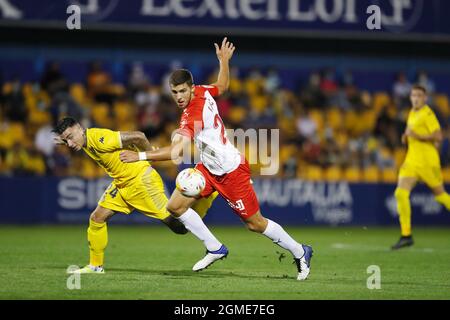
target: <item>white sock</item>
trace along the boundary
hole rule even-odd
[[[272,240],[276,244],[285,249],[291,252],[292,255],[296,258],[300,258],[304,255],[304,251],[302,246],[297,242],[277,223],[267,219],[268,223],[266,229],[263,234]]]
[[[203,221],[200,217],[193,209],[189,208],[186,212],[177,218],[185,225],[185,227],[199,239],[203,242],[208,251],[215,251],[219,249],[222,245],[206,226]]]

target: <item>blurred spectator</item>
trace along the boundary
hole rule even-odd
[[[426,88],[429,97],[432,97],[436,90],[436,88],[435,84],[433,80],[429,78],[428,74],[424,71],[423,70],[419,72],[417,76],[417,83],[422,86]]]
[[[171,97],[171,89],[169,83],[169,79],[171,74],[174,70],[181,69],[183,66],[180,60],[175,60],[170,63],[170,65],[168,71],[164,74],[161,80],[161,82],[162,94],[166,96]]]
[[[4,93],[5,93],[4,98],[4,110],[6,118],[13,122],[26,122],[28,117],[27,110],[25,104],[25,99],[22,90],[22,86],[19,79],[15,78],[6,89]]]
[[[318,171],[329,168],[360,168],[375,167],[381,169],[395,167],[405,150],[400,141],[409,109],[409,83],[404,75],[400,73],[391,93],[372,93],[360,91],[351,72],[346,70],[338,79],[334,69],[326,69],[322,76],[316,72],[310,73],[306,84],[298,94],[288,89],[291,84],[286,82],[286,88],[281,88],[281,82],[293,79],[273,67],[263,74],[258,67],[240,70],[232,66],[229,91],[216,99],[219,111],[228,128],[280,128],[280,176],[287,178],[302,176],[312,164]],[[69,115],[79,119],[88,127],[95,125],[103,126],[116,130],[142,130],[154,145],[163,146],[169,143],[171,134],[177,125],[181,112],[173,102],[167,80],[173,69],[181,67],[181,62],[173,61],[162,78],[153,79],[158,85],[152,85],[141,63],[133,63],[125,83],[128,95],[124,93],[122,84],[113,84],[110,75],[102,69],[100,64],[93,64],[86,85],[69,83],[57,63],[49,63],[39,83],[24,83],[14,80],[3,85],[4,102],[0,111],[0,174],[37,175],[45,174],[47,161],[47,174],[56,176],[79,175],[88,178],[103,176],[103,172],[81,154],[70,154],[70,150],[53,146],[49,114],[54,120],[64,115]],[[442,113],[444,139],[441,153],[443,165],[450,165],[450,130],[444,126],[447,120],[447,96],[440,96],[439,109]],[[171,165],[158,164],[163,176],[176,177],[177,169]],[[422,71],[419,81],[434,89],[435,83]],[[198,74],[205,74],[211,69],[203,68]],[[215,73],[209,79],[215,79]],[[30,146],[34,139],[34,147]]]
[[[335,106],[337,105],[337,101],[338,83],[337,83],[335,71],[331,68],[324,70],[323,73],[320,83],[320,89],[325,96],[327,100],[326,102],[328,107],[329,106]]]
[[[47,157],[51,157],[55,146],[54,141],[54,134],[50,131],[52,131],[53,127],[48,124],[44,125],[44,126],[40,127],[36,134],[34,143],[37,150],[41,152]]]
[[[69,88],[69,84],[67,80],[60,70],[60,65],[56,62],[52,62],[47,65],[46,69],[43,74],[40,81],[41,88],[47,92],[52,99],[56,94],[64,92],[64,93],[68,93]]]
[[[412,85],[411,84],[408,80],[406,76],[403,72],[402,72],[398,74],[397,79],[393,86],[393,94],[394,100],[396,104],[400,108],[404,108],[409,106],[410,105],[409,98]]]
[[[317,125],[316,123],[304,109],[302,109],[299,116],[296,121],[296,126],[300,139],[300,141],[310,140],[315,137],[315,136],[317,132]]]
[[[300,96],[306,109],[313,108],[323,108],[326,101],[325,96],[320,87],[321,81],[320,74],[315,72],[309,76],[308,83],[306,87],[301,90],[301,94]]]
[[[148,88],[150,84],[150,80],[148,76],[145,72],[143,64],[139,62],[135,62],[137,63],[133,63],[128,79],[128,88],[133,95],[141,91],[146,91]]]
[[[102,65],[99,61],[96,61],[91,63],[89,67],[89,71],[87,77],[87,87],[88,95],[93,98],[96,102],[101,103],[106,103],[112,105],[114,101],[115,97],[114,90],[112,86],[112,79],[109,73],[103,70]]]
[[[265,90],[270,94],[274,94],[279,88],[281,84],[281,80],[277,69],[273,67],[274,68],[270,68],[267,74],[267,76],[265,80]]]

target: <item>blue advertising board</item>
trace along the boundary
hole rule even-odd
[[[254,187],[259,199],[261,210],[265,216],[287,225],[352,225],[367,226],[398,225],[396,202],[394,196],[395,184],[352,184],[345,182],[328,183],[297,180],[254,179]],[[110,182],[109,178],[90,180],[74,177],[70,178],[0,178],[1,201],[0,206],[0,223],[86,223],[99,198]],[[414,225],[450,225],[450,216],[442,206],[435,201],[433,195],[425,186],[421,185],[416,188],[411,195],[411,201]],[[214,203],[205,219],[210,224],[240,224],[239,218],[235,215],[224,200],[219,197]],[[156,223],[156,221],[136,212],[130,215],[117,214],[111,219],[111,223]],[[167,194],[175,187],[173,181],[165,180]]]
[[[398,37],[416,37],[421,34],[429,35],[423,40],[450,39],[450,24],[446,16],[450,10],[450,2],[442,0],[285,0],[102,0],[1,0],[0,5],[0,23],[4,25],[35,25],[65,28],[67,19],[73,11],[67,10],[68,6],[74,4],[79,6],[81,15],[82,29],[97,28],[113,28],[146,31],[174,31],[203,33],[208,32],[218,32],[256,34],[268,34],[272,33],[298,35],[305,34],[329,37],[350,37],[359,36],[380,38],[380,34]],[[381,29],[371,33],[366,24],[375,12],[373,5],[378,6],[381,20]]]

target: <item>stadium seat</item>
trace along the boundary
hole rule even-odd
[[[305,174],[304,176],[306,180],[313,181],[322,181],[324,180],[324,176],[323,171],[321,167],[316,165],[307,165],[305,169]]]
[[[315,109],[312,109],[309,113],[309,117],[316,123],[318,132],[322,132],[324,129],[324,124],[325,122],[323,113],[319,110]]]
[[[258,113],[262,113],[268,106],[268,97],[267,97],[264,95],[256,95],[250,98],[250,105],[252,109]]]
[[[118,102],[114,104],[114,109],[113,107],[115,119],[117,123],[126,122],[133,119],[134,113],[134,107],[128,103],[124,102]]]
[[[97,125],[100,126],[109,128],[112,126],[112,122],[109,116],[109,109],[108,105],[103,103],[104,104],[96,104],[91,110],[91,115]]]
[[[13,143],[19,143],[23,145],[24,145],[26,138],[26,134],[24,124],[17,122],[13,122],[15,123],[11,123],[9,128]]]
[[[397,170],[394,168],[386,168],[382,170],[381,174],[381,178],[382,182],[387,183],[396,183],[397,181]]]
[[[376,166],[373,165],[368,167],[363,170],[363,181],[367,183],[378,183],[380,179],[380,175],[379,170],[377,166]]]
[[[229,89],[232,94],[238,94],[241,92],[242,88],[242,83],[238,78],[232,77],[230,80],[230,82]]]
[[[385,92],[378,92],[374,94],[373,101],[373,106],[376,113],[377,115],[385,106],[389,105],[391,100],[389,95]]]
[[[85,87],[81,84],[79,83],[75,83],[70,86],[70,94],[75,100],[77,102],[81,105],[84,105],[86,101],[86,91]]]
[[[228,120],[233,123],[241,123],[245,118],[247,114],[247,110],[245,108],[241,107],[235,107],[231,108],[229,113],[228,116]]]
[[[446,184],[449,184],[450,182],[450,167],[445,167],[442,169],[443,179]],[[447,192],[449,191],[448,189]]]
[[[361,182],[362,178],[361,170],[357,167],[349,167],[344,170],[344,179],[349,182],[356,183]]]
[[[325,180],[332,182],[334,182],[339,181],[343,179],[343,173],[342,169],[338,166],[330,166],[330,167],[325,169],[324,172],[324,176]]]
[[[335,130],[340,128],[341,127],[342,127],[343,122],[343,118],[341,110],[340,110],[336,107],[332,107],[331,109],[326,112],[326,117],[327,125],[333,129]]]
[[[447,95],[441,94],[435,96],[434,101],[435,104],[440,113],[444,116],[447,117],[450,115],[450,110],[449,103]]]

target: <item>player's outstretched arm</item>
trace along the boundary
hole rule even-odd
[[[140,161],[156,161],[175,160],[179,158],[183,151],[190,147],[191,139],[185,136],[178,134],[176,134],[171,145],[155,150],[143,152],[136,152],[128,150],[125,150],[120,153],[120,160],[125,163]]]
[[[122,145],[123,148],[128,149],[133,148],[131,147],[136,147],[141,151],[152,150],[152,147],[149,142],[144,133],[139,131],[121,131],[120,133]]]
[[[229,77],[230,79],[229,70],[229,61],[232,57],[235,50],[233,43],[229,42],[225,36],[222,42],[221,47],[216,43],[214,44],[216,49],[216,54],[219,61],[219,71],[218,78],[216,82],[211,85],[218,86],[219,94],[221,94],[228,90],[229,86]]]

